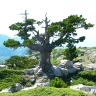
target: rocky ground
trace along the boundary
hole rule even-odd
[[[60,64],[58,65],[54,65],[52,68],[52,69],[54,73],[53,75],[58,76],[68,75],[70,73],[75,73],[76,71],[87,70],[96,70],[96,48],[84,48],[82,49],[81,47],[80,51],[81,49],[84,53],[84,55],[83,56],[79,56],[77,59],[82,61],[80,62],[74,63],[71,61],[67,60],[63,60],[63,58],[62,57],[64,56],[61,56],[56,59],[59,60],[60,60]],[[5,92],[12,92],[22,90],[26,90],[39,87],[42,86],[49,86],[50,84],[48,76],[44,73],[43,73],[41,68],[38,66],[34,67],[36,68],[26,69],[24,71],[23,77],[26,78],[24,79],[30,82],[25,88],[23,85],[22,85],[18,83],[14,84],[14,86],[12,86],[9,88],[1,91],[0,93]],[[94,96],[96,96],[96,86],[87,86],[80,84],[79,85],[71,86],[70,87],[70,88],[78,90],[81,90],[88,93],[94,94]],[[6,68],[6,66],[2,65],[0,65],[1,70],[2,68]],[[30,83],[33,83],[33,86],[30,85]]]

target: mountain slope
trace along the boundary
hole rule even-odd
[[[7,59],[14,55],[22,56],[26,55],[28,48],[20,47],[22,48],[17,48],[16,50],[9,48],[5,47],[3,44],[3,42],[7,40],[8,39],[9,39],[11,38],[5,35],[0,34],[0,62],[3,62]],[[21,42],[23,41],[18,37],[14,37],[16,38],[12,38]]]
[[[11,37],[9,37],[5,35],[0,34],[0,46],[2,46],[4,41],[5,41],[10,38]]]

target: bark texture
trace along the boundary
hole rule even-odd
[[[47,71],[51,70],[52,65],[50,61],[50,52],[41,52],[40,55],[41,59],[40,57],[40,67],[42,68],[43,72],[49,72]]]

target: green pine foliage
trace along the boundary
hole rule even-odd
[[[76,46],[73,44],[70,43],[66,46],[69,48],[66,48],[64,52],[65,58],[66,59],[72,61],[73,61],[74,58],[78,57],[77,51],[76,50]]]
[[[72,85],[83,84],[88,86],[92,86],[96,85],[96,70],[85,70],[80,72],[76,75],[78,76],[72,77]]]
[[[88,79],[89,81],[93,80],[92,81],[96,82],[96,70],[87,70],[79,72],[78,77],[80,77]]]
[[[4,46],[12,48],[18,48],[16,47],[20,46],[20,42],[13,39],[8,39],[8,40],[3,42]]]
[[[68,87],[66,83],[62,80],[57,77],[54,78],[56,79],[51,80],[50,85],[50,87],[63,88],[64,88]]]
[[[5,65],[9,66],[8,67],[8,68],[13,69],[21,70],[24,69],[31,68],[35,65],[39,63],[39,61],[35,59],[30,58],[23,56],[14,56],[10,57],[10,58],[6,60]]]

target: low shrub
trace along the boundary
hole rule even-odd
[[[3,70],[0,70],[0,90],[7,88],[16,83],[22,83],[23,77],[22,78],[23,71],[21,70],[22,71],[18,70],[5,69],[1,69]]]
[[[13,56],[11,57],[7,60],[6,59],[5,65],[9,66],[8,67],[8,68],[12,69],[23,70],[21,69],[33,68],[31,67],[39,63],[39,61],[35,59],[33,59],[23,56]]]
[[[67,87],[67,83],[66,85],[65,82],[57,77],[54,78],[56,79],[51,80],[50,85],[50,87],[62,88],[66,88]]]
[[[81,84],[88,85],[86,86],[91,86],[96,85],[96,70],[83,70],[85,71],[78,72],[77,76],[73,77],[72,78],[72,85]]]
[[[91,81],[94,81],[95,83],[96,79],[96,70],[87,70],[79,72],[78,77],[81,77],[87,79]]]

